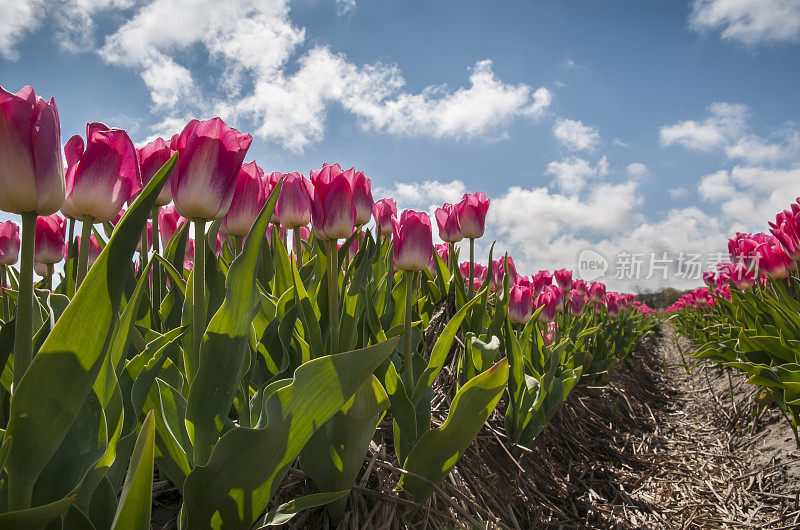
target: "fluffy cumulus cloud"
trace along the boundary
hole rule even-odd
[[[553,128],[553,133],[556,138],[561,144],[570,149],[576,151],[582,151],[594,149],[600,143],[600,135],[598,131],[595,127],[584,125],[581,121],[562,118],[558,118]]]
[[[690,26],[697,30],[720,30],[723,39],[735,41],[747,45],[793,41],[800,39],[800,0],[695,0],[690,19]]]
[[[588,160],[572,156],[559,161],[553,161],[548,164],[546,171],[547,174],[553,176],[555,185],[563,192],[568,193],[575,193],[582,190],[588,181],[608,175],[609,166],[608,161],[605,155],[593,166]]]
[[[353,115],[362,128],[389,134],[456,139],[502,138],[513,119],[538,119],[550,104],[553,95],[546,88],[506,83],[494,73],[491,60],[481,60],[470,67],[465,85],[454,89],[436,84],[416,93],[405,90],[405,81],[398,65],[380,63],[355,65],[344,55],[322,45],[306,46],[306,30],[291,23],[288,0],[154,0],[136,11],[128,21],[107,37],[99,53],[108,62],[139,71],[153,101],[155,113],[168,120],[186,114],[217,114],[255,130],[256,135],[294,151],[302,151],[307,145],[320,141],[324,134],[326,112],[331,104],[337,104]],[[197,51],[208,55],[209,65],[220,70],[219,81],[210,81],[197,73]],[[339,13],[352,12],[355,1],[338,1]],[[171,20],[170,31],[163,32],[163,20]]]
[[[792,127],[784,127],[773,132],[768,139],[749,132],[747,127],[748,107],[744,105],[722,102],[715,102],[708,106],[707,111],[708,116],[702,120],[688,120],[669,125],[662,126],[659,131],[660,141],[663,146],[677,145],[692,150],[702,152],[723,152],[728,158],[752,164],[776,163],[796,158],[800,147],[800,131]]]

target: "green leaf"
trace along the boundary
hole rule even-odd
[[[48,523],[67,511],[76,499],[75,495],[43,506],[0,514],[0,530],[40,530]]]
[[[155,425],[153,411],[150,411],[145,419],[140,433],[135,444],[124,486],[120,498],[119,505],[112,526],[112,530],[149,530],[152,500],[152,487],[154,456]]]
[[[66,435],[88,394],[105,359],[120,306],[124,279],[122,272],[129,265],[137,243],[160,190],[166,181],[177,159],[175,154],[158,172],[137,198],[119,223],[110,240],[89,272],[80,288],[34,358],[13,397],[10,412],[10,419],[5,436],[13,436],[7,464],[10,509],[28,508],[33,484]]]
[[[463,321],[471,307],[479,300],[482,293],[478,293],[475,297],[463,306],[452,318],[448,323],[442,332],[432,350],[430,358],[427,367],[420,378],[416,382],[412,395],[412,403],[418,403],[423,396],[425,391],[431,386],[441,370],[445,362],[455,337]]]
[[[189,434],[195,449],[195,464],[206,464],[221,432],[237,391],[247,354],[251,324],[257,309],[258,296],[256,275],[259,257],[264,239],[261,235],[265,232],[275,207],[280,190],[280,183],[273,190],[268,200],[250,230],[243,250],[231,265],[226,281],[227,294],[221,306],[209,323],[203,338],[199,358],[199,365],[188,394],[186,422]]]
[[[407,471],[423,476],[435,484],[443,480],[475,437],[495,407],[505,388],[508,377],[508,360],[504,359],[485,372],[468,381],[456,394],[446,421],[439,428],[430,430],[423,434],[411,451],[405,462],[404,467]],[[399,485],[411,494],[416,502],[421,503],[428,499],[434,490],[431,484],[410,475],[402,475]]]
[[[264,405],[265,427],[260,429],[237,428],[225,434],[215,448],[207,465],[194,468],[184,483],[184,501],[183,512],[186,516],[187,528],[206,528],[245,529],[250,527],[266,506],[294,460],[313,433],[341,408],[396,346],[398,338],[359,350],[327,356],[312,360],[297,369],[292,382],[269,395]]]
[[[287,523],[290,520],[298,513],[306,509],[317,507],[345,498],[348,494],[349,490],[320,493],[307,495],[290,501],[279,506],[269,511],[258,523],[262,525],[259,530]]]
[[[319,490],[325,492],[348,490],[352,487],[364,462],[364,457],[377,425],[388,407],[388,396],[377,378],[374,376],[365,382],[341,410],[316,431],[300,454],[299,460],[301,469],[309,475]],[[347,498],[342,499],[329,505],[328,510],[334,524],[338,523],[344,514]]]

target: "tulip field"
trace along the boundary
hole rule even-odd
[[[308,173],[265,172],[255,161],[244,162],[252,139],[218,119],[190,121],[180,134],[136,148],[126,132],[95,122],[62,145],[57,107],[25,87],[15,94],[0,88],[0,210],[21,216],[21,226],[11,221],[0,224],[0,323],[0,428],[0,528],[150,529],[154,482],[170,484],[180,501],[175,526],[184,529],[247,529],[284,524],[305,510],[317,509],[334,528],[348,519],[351,491],[376,460],[365,457],[376,442],[388,450],[381,458],[398,470],[392,493],[410,526],[422,525],[432,498],[493,415],[503,418],[492,431],[511,457],[531,451],[576,387],[601,388],[611,372],[630,362],[638,345],[668,318],[699,347],[695,355],[745,373],[761,390],[759,407],[778,405],[796,433],[800,414],[800,286],[794,261],[800,257],[800,205],[777,216],[771,234],[738,234],[730,243],[732,262],[705,276],[709,288],[694,290],[662,314],[597,282],[583,282],[566,269],[523,274],[507,254],[476,255],[475,240],[483,237],[491,200],[480,190],[435,210],[438,245],[428,213],[397,209],[393,198],[373,198],[370,180],[363,172],[326,163]],[[290,473],[306,476],[314,489],[289,500],[274,501]],[[443,422],[431,411],[445,402]]]

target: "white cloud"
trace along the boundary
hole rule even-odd
[[[557,140],[569,149],[577,151],[590,150],[597,146],[600,141],[600,137],[599,133],[595,127],[584,125],[581,121],[562,118],[558,118],[553,128],[553,133]]]
[[[739,42],[748,45],[798,40],[800,36],[800,0],[695,0],[690,18],[690,26],[696,30],[711,30],[720,29],[722,38]]]
[[[0,26],[0,57],[10,60],[17,60],[19,55],[15,48],[16,44],[28,33],[38,28],[42,20],[44,0],[7,0],[0,3],[0,18],[3,22]]]
[[[347,15],[355,11],[356,7],[357,7],[356,0],[336,0],[337,14],[341,16]]]
[[[671,199],[679,199],[688,196],[688,190],[683,187],[677,187],[668,189],[668,193]]]
[[[631,177],[635,179],[642,179],[650,175],[650,171],[644,163],[635,162],[629,164],[626,169],[627,174]]]
[[[737,166],[730,170],[722,170],[702,177],[698,189],[700,196],[709,201],[719,203],[721,212],[740,230],[749,230],[760,227],[764,228],[768,220],[772,219],[777,212],[783,210],[793,197],[800,195],[800,167],[784,169],[775,169],[753,166]]]
[[[716,102],[708,106],[711,116],[700,122],[690,120],[659,128],[661,145],[668,146],[676,143],[686,148],[706,152],[723,146],[742,133],[745,127],[745,117],[748,109],[745,105]]]
[[[445,202],[453,204],[460,201],[466,191],[465,184],[459,180],[445,181],[427,180],[420,182],[415,181],[409,182],[400,182],[389,188],[378,186],[374,188],[373,195],[376,199],[386,197],[395,199],[399,211],[403,209],[414,209],[428,211],[434,210]]]
[[[613,140],[613,144],[620,147],[625,148],[630,148],[630,144],[627,143],[621,139],[617,138]]]
[[[546,173],[555,177],[554,181],[561,191],[567,193],[576,193],[582,190],[588,180],[600,177],[607,175],[609,167],[607,157],[603,156],[594,167],[588,160],[576,157],[571,157],[558,161],[552,161],[547,165]]]
[[[359,66],[349,62],[346,56],[319,45],[300,51],[306,40],[305,29],[294,26],[289,17],[288,0],[153,0],[108,38],[100,53],[106,61],[138,70],[149,90],[156,112],[167,118],[191,112],[201,115],[220,114],[224,119],[254,127],[256,135],[297,152],[323,138],[328,105],[336,103],[356,117],[357,123],[364,129],[401,136],[424,136],[459,140],[504,138],[508,126],[516,119],[535,119],[543,114],[553,98],[548,89],[504,82],[495,75],[490,59],[476,62],[471,69],[467,85],[456,89],[434,84],[417,93],[406,92],[403,75],[397,65],[377,63]],[[198,75],[191,57],[198,48],[208,53],[210,64],[222,68],[221,81],[216,83]],[[354,0],[339,1],[339,8],[353,9]],[[163,20],[171,20],[170,31],[163,31]]]

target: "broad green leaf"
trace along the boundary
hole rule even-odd
[[[488,370],[467,382],[456,394],[446,421],[439,428],[430,430],[422,435],[411,451],[403,467],[408,471],[425,477],[435,484],[443,480],[475,437],[495,407],[505,388],[508,377],[508,361],[504,359]],[[429,498],[433,491],[432,485],[410,475],[402,475],[399,485],[411,494],[416,502],[422,503]]]
[[[75,500],[75,495],[46,505],[27,509],[0,514],[0,530],[40,530],[48,523],[67,511]]]
[[[63,440],[91,389],[105,358],[120,306],[123,286],[122,271],[128,266],[158,193],[166,181],[177,159],[175,154],[158,172],[137,198],[117,226],[110,240],[90,270],[83,283],[34,358],[13,396],[8,427],[4,436],[13,436],[7,464],[10,509],[23,509],[29,506],[33,484]]]
[[[112,526],[112,530],[149,530],[152,500],[152,487],[154,456],[155,424],[153,411],[150,411],[145,419],[140,433],[135,444],[124,486],[120,497],[119,504]]]
[[[250,527],[266,506],[294,460],[313,433],[343,406],[386,357],[395,349],[398,338],[359,350],[313,359],[296,370],[292,383],[270,394],[264,405],[265,427],[260,429],[237,428],[225,434],[215,448],[207,465],[194,468],[184,483],[184,502],[183,511],[187,519],[187,528],[206,528],[245,529]]]
[[[348,490],[352,487],[362,467],[366,452],[378,424],[389,404],[387,394],[377,378],[374,376],[365,382],[341,410],[316,431],[300,454],[299,460],[301,469],[309,475],[319,490],[325,492]],[[344,515],[347,499],[343,498],[330,504],[326,507],[335,525]]]
[[[342,499],[346,500],[349,490],[311,494],[295,499],[281,505],[269,511],[259,522],[260,526],[259,530],[287,523],[298,513],[304,510],[328,504]]]

